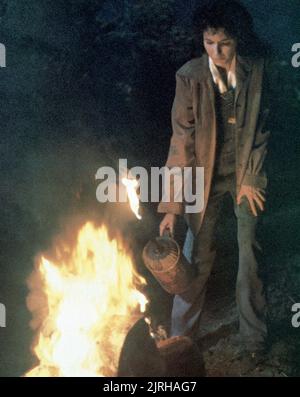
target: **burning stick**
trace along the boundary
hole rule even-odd
[[[138,181],[135,179],[122,178],[122,182],[126,188],[127,189],[127,193],[131,209],[139,220],[143,219],[142,218],[139,214],[139,200],[138,196],[136,192],[138,185]]]

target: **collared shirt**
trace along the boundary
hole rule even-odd
[[[223,80],[219,71],[217,67],[214,63],[213,61],[209,56],[209,66],[213,79],[215,83],[218,87],[220,93],[222,94],[228,91],[228,89],[233,88],[235,89],[236,87],[237,82],[236,77],[236,56],[234,56],[229,70],[227,73],[227,86],[226,84]]]

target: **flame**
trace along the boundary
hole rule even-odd
[[[122,178],[122,182],[126,188],[127,189],[127,193],[129,200],[130,206],[132,210],[138,219],[141,220],[142,218],[139,214],[139,199],[136,190],[138,186],[138,181],[135,179]]]
[[[33,377],[38,376],[115,376],[120,353],[126,334],[139,314],[145,310],[147,300],[143,294],[135,288],[139,285],[145,284],[145,280],[135,274],[132,261],[118,240],[109,240],[106,227],[96,228],[90,223],[86,223],[79,232],[77,242],[74,248],[70,250],[67,260],[62,254],[60,263],[54,263],[42,256],[39,260],[37,270],[40,282],[31,281],[31,292],[28,299],[28,307],[33,312],[35,321],[32,325],[39,321],[39,335],[33,350],[39,361],[37,366],[24,375]],[[45,305],[41,307],[39,291],[43,287]],[[38,318],[42,312],[42,319]]]

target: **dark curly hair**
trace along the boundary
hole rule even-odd
[[[218,29],[223,28],[229,36],[237,40],[237,52],[239,55],[259,57],[260,56],[266,55],[270,52],[270,48],[260,40],[254,31],[253,20],[251,15],[241,2],[234,0],[210,0],[200,7],[196,9],[193,19],[194,41],[194,52],[198,55],[204,52],[203,39],[203,32],[209,29]]]

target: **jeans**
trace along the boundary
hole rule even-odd
[[[196,268],[197,274],[187,291],[180,295],[175,295],[173,303],[171,318],[171,336],[186,335],[192,337],[196,337],[206,292],[207,282],[211,273],[216,254],[216,225],[221,213],[222,200],[226,194],[230,194],[234,202],[234,210],[237,221],[237,235],[239,251],[239,266],[236,287],[236,296],[239,319],[240,335],[247,340],[251,340],[251,343],[260,343],[264,341],[267,335],[266,318],[266,303],[264,289],[260,274],[262,269],[262,250],[257,240],[257,231],[261,213],[256,218],[251,212],[248,201],[245,197],[240,205],[236,205],[235,175],[224,176],[215,177],[202,226],[197,236],[193,236],[190,230],[188,231],[183,252]]]

